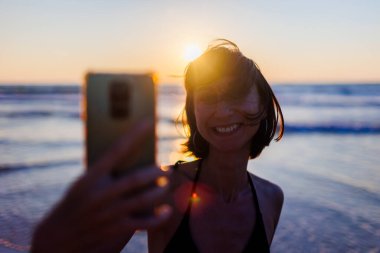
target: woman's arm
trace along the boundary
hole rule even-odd
[[[140,125],[127,134],[123,139],[72,185],[62,199],[37,227],[33,236],[31,253],[44,252],[119,252],[130,239],[136,229],[148,229],[162,224],[170,215],[171,209],[161,203],[168,189],[168,185],[156,184],[158,178],[166,176],[164,172],[155,166],[143,168],[125,177],[115,178],[111,176],[112,168],[123,159],[137,153],[150,127],[146,125]],[[135,214],[153,207],[161,207],[149,216],[136,216]],[[146,187],[152,184],[156,186]]]

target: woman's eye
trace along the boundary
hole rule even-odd
[[[224,98],[226,101],[235,102],[239,101],[245,98],[241,96],[236,94],[226,94],[224,97]]]
[[[218,101],[217,94],[211,92],[207,92],[203,91],[201,92],[199,92],[197,96],[199,101],[205,103],[210,103],[208,104],[215,103]]]
[[[224,93],[222,97],[224,99],[233,102],[244,100],[247,96],[247,92],[246,92],[243,90],[239,90],[235,89],[237,90],[231,90]]]
[[[233,104],[237,104],[242,102],[244,100],[245,96],[242,96],[235,93],[225,93],[220,96],[220,100]]]

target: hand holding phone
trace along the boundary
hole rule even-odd
[[[112,252],[119,252],[129,240],[136,229],[147,229],[156,227],[167,221],[171,214],[171,208],[163,203],[169,186],[156,183],[158,179],[167,177],[167,172],[163,172],[157,166],[149,166],[128,173],[128,176],[115,178],[110,175],[112,168],[126,157],[132,157],[136,152],[136,148],[146,141],[147,136],[152,127],[147,122],[134,124],[129,131],[121,137],[121,141],[111,148],[80,177],[72,184],[64,196],[36,228],[33,236],[31,253],[50,252],[53,248],[55,252],[93,252],[97,251]],[[134,214],[145,210],[153,204],[157,209],[148,216],[136,217]],[[148,184],[155,184],[157,187],[151,187],[139,193],[135,193]]]

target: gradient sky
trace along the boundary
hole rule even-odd
[[[305,0],[219,1],[215,0],[203,1],[189,1],[173,0],[169,1],[127,0],[102,1],[92,0],[64,0],[24,0],[0,0],[0,83],[36,83],[41,82],[80,83],[86,71],[157,71],[162,83],[181,83],[182,79],[169,77],[182,74],[187,61],[183,57],[187,43],[195,43],[204,49],[211,40],[218,38],[226,38],[238,44],[244,54],[256,61],[269,81],[278,83],[305,82],[380,82],[380,0]]]

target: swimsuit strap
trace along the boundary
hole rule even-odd
[[[251,188],[253,195],[252,197],[256,207],[256,225],[255,223],[254,229],[248,242],[243,253],[255,251],[264,253],[268,253],[270,252],[270,248],[267,237],[265,227],[263,220],[262,214],[258,199],[257,193],[253,183],[253,181],[249,173],[250,172],[247,172]]]
[[[201,172],[203,159],[199,159],[198,161],[199,161],[198,165],[196,168],[196,173],[192,183],[192,187],[191,191],[188,205],[185,212],[185,219],[189,219],[190,213],[192,207],[193,197],[196,192],[197,183],[199,179]],[[179,160],[174,164],[174,169],[178,169],[178,166],[184,162],[185,161]]]
[[[190,218],[190,214],[192,206],[193,198],[196,193],[197,182],[198,182],[201,173],[202,165],[201,167],[203,159],[200,159],[198,165],[196,169],[196,173],[193,182],[191,192],[191,196],[190,196],[188,208],[187,207],[186,213],[188,216],[188,218]]]
[[[257,206],[260,217],[261,215],[261,210],[259,204],[257,195],[256,190],[254,186],[253,181],[248,171],[247,172],[248,177],[251,190],[252,190],[253,196],[254,201],[256,206]]]
[[[187,208],[181,221],[176,231],[164,250],[164,253],[179,253],[177,252],[186,253],[198,253],[199,251],[196,245],[193,240],[190,229],[189,225],[190,219],[190,212],[191,210],[193,193],[195,193],[197,181],[199,180],[202,160],[199,160],[199,163],[197,167],[195,176],[192,185],[191,193],[188,204]],[[178,165],[182,163],[182,161],[178,161],[174,166],[174,170],[178,168]]]

